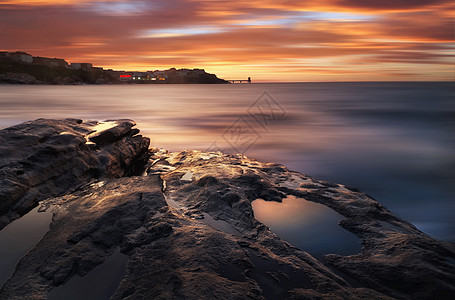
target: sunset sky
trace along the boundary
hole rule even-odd
[[[254,81],[325,81],[406,80],[454,80],[455,51],[454,30],[455,2],[451,0],[325,0],[318,1],[270,0],[229,1],[221,0],[173,0],[161,1],[139,0],[126,1],[118,0],[0,0],[0,51],[25,51],[33,55],[64,58],[69,62],[91,62],[97,66],[120,70],[141,71],[171,68],[202,68],[225,79],[239,79],[251,76]]]

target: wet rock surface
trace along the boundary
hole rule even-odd
[[[14,274],[0,290],[0,299],[45,299],[53,288],[66,283],[73,276],[86,274],[105,261],[118,248],[129,257],[125,275],[111,299],[452,299],[455,292],[455,246],[432,238],[416,229],[412,224],[398,218],[369,196],[341,185],[320,181],[273,163],[263,163],[238,155],[228,155],[218,152],[184,151],[177,153],[151,148],[145,176],[125,176],[128,172],[121,160],[131,156],[113,155],[121,159],[115,164],[104,164],[105,175],[80,177],[80,185],[56,197],[51,193],[40,203],[44,206],[52,205],[54,214],[49,232],[19,263]],[[363,242],[362,253],[350,256],[326,255],[326,262],[319,261],[301,249],[297,249],[270,231],[266,226],[255,219],[251,202],[259,198],[269,201],[279,201],[290,195],[326,205],[345,217],[339,224],[357,235]],[[132,123],[124,123],[111,133],[97,133],[89,135],[90,129],[82,130],[82,147],[77,150],[85,153],[87,147],[97,147],[99,152],[107,151],[111,155],[120,149],[113,146],[125,139],[131,139]],[[64,122],[69,130],[79,130],[78,123],[73,120],[47,122]],[[10,203],[20,202],[22,198],[17,198]],[[215,226],[215,222],[222,222],[222,226]]]
[[[68,192],[80,185],[96,178],[114,178],[124,176],[134,172],[140,162],[145,160],[150,139],[137,135],[138,131],[131,128],[136,124],[131,120],[123,120],[111,121],[111,127],[95,132],[100,122],[92,121],[85,122],[76,119],[54,120],[39,119],[34,121],[24,123],[0,130],[0,230],[11,221],[31,210],[41,200]],[[90,132],[94,136],[89,143],[86,137]]]

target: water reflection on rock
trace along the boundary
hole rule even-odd
[[[100,265],[84,276],[83,277],[73,276],[67,283],[52,290],[48,296],[48,300],[59,300],[63,299],[68,300],[78,300],[82,299],[87,300],[98,300],[109,299],[114,293],[125,274],[126,266],[129,257],[119,252],[121,248],[117,248],[113,255]]]
[[[50,208],[44,209],[38,206],[23,217],[11,223],[2,230],[0,232],[0,288],[5,282],[11,276],[15,269],[16,265],[23,256],[39,242],[49,229],[49,225],[52,218],[52,209]]]

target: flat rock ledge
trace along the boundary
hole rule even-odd
[[[29,210],[39,201],[42,206],[53,208],[53,218],[48,232],[35,247],[22,258],[12,276],[0,290],[0,299],[45,299],[52,289],[65,283],[77,274],[83,276],[110,257],[118,247],[128,258],[126,273],[111,299],[453,299],[455,294],[455,245],[435,239],[421,232],[408,222],[398,218],[368,195],[342,185],[325,182],[288,169],[283,165],[259,162],[241,155],[231,155],[215,152],[186,151],[175,153],[149,147],[149,140],[138,135],[131,120],[88,122],[70,119],[60,121],[40,119],[5,129],[0,132],[1,196],[2,217],[6,223]],[[349,256],[327,255],[322,262],[284,241],[255,219],[251,202],[259,198],[268,201],[279,201],[290,195],[326,205],[345,217],[339,225],[360,237],[363,247],[361,253]],[[213,228],[207,217],[231,226],[229,231]]]

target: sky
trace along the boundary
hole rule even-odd
[[[454,34],[455,0],[327,0],[313,1],[291,0],[251,0],[247,1],[203,0],[168,0],[164,1],[138,0],[0,0],[0,51],[25,51],[35,56],[64,58],[69,62],[90,62],[97,66],[119,70],[140,71],[175,68],[202,68],[225,79],[245,79],[251,75],[254,82],[347,81],[450,81],[455,79],[455,51]]]

